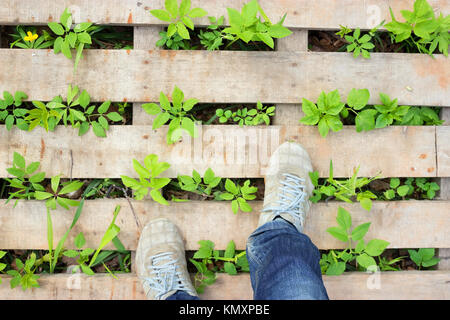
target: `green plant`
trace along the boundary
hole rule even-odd
[[[205,194],[209,196],[214,188],[218,186],[222,178],[214,176],[216,175],[210,167],[205,171],[203,179],[197,171],[193,169],[192,176],[182,175],[178,175],[178,186],[183,190],[200,194],[202,195]]]
[[[3,271],[6,267],[7,265],[5,263],[1,263],[0,261],[0,272],[4,272]],[[6,252],[1,250],[0,251],[0,259],[2,259],[6,254]],[[0,276],[0,285],[2,282],[2,280]]]
[[[120,242],[117,237],[121,229],[114,223],[120,211],[120,207],[119,205],[114,209],[113,219],[103,236],[97,250],[92,249],[88,248],[81,250],[86,242],[84,235],[80,232],[75,239],[75,245],[79,250],[67,250],[63,252],[63,255],[72,258],[78,258],[77,260],[78,266],[71,271],[76,272],[79,267],[83,273],[90,275],[94,275],[94,271],[90,268],[95,264],[102,263],[106,270],[112,275],[113,274],[106,266],[103,262],[106,257],[111,254],[99,256],[100,252],[107,244],[111,242],[115,243]]]
[[[440,120],[439,115],[439,108],[421,107],[410,107],[400,123],[402,125],[411,125],[415,126],[428,125],[432,125],[436,126],[441,125],[446,121]]]
[[[142,165],[135,159],[133,159],[133,166],[139,177],[139,181],[130,177],[122,175],[121,178],[124,185],[132,189],[134,192],[136,200],[142,200],[148,193],[151,188],[150,195],[155,201],[164,205],[170,204],[163,197],[160,192],[161,189],[168,184],[172,180],[169,178],[158,178],[158,176],[169,168],[170,164],[163,162],[158,162],[158,156],[154,154],[151,154],[144,158],[144,165]]]
[[[250,185],[250,180],[246,180],[243,185],[235,184],[234,182],[227,178],[225,182],[225,188],[227,192],[221,192],[218,197],[222,200],[231,201],[232,212],[236,215],[239,209],[244,212],[251,212],[252,208],[247,202],[247,200],[254,200],[256,197],[255,193],[257,192],[258,188]]]
[[[91,198],[92,199],[103,198],[107,197],[108,198],[114,198],[118,197],[123,198],[126,191],[121,189],[125,189],[122,183],[119,182],[112,179],[107,178],[105,179],[95,179],[90,182],[86,187],[83,193],[82,197],[87,199]]]
[[[422,267],[427,268],[434,266],[441,260],[439,258],[435,257],[435,249],[433,248],[421,248],[416,251],[417,250],[408,250],[408,252],[412,261],[419,267],[419,271]]]
[[[198,293],[203,293],[206,286],[213,284],[216,280],[216,272],[224,272],[230,275],[236,275],[239,271],[244,272],[249,272],[249,267],[245,251],[237,252],[236,250],[234,241],[229,242],[225,251],[215,250],[213,241],[208,240],[202,240],[198,242],[201,247],[194,254],[193,258],[188,260],[196,267],[197,272],[194,278],[194,284]]]
[[[79,206],[79,201],[63,197],[68,195],[79,190],[83,186],[83,182],[77,180],[60,183],[60,174],[51,178],[51,192],[43,191],[35,191],[34,195],[37,200],[46,200],[46,206],[50,209],[55,210],[57,205],[58,204],[68,211],[70,206]]]
[[[304,98],[302,100],[302,109],[305,115],[300,121],[302,123],[308,125],[314,125],[318,124],[319,133],[320,133],[322,137],[326,137],[330,129],[336,132],[343,128],[343,124],[339,116],[345,105],[341,100],[338,90],[335,90],[327,94],[323,90],[321,93],[316,104]]]
[[[11,288],[14,288],[21,284],[23,291],[29,288],[37,288],[40,286],[37,280],[41,277],[39,275],[35,275],[34,273],[36,269],[35,262],[36,264],[36,254],[32,253],[27,259],[24,264],[20,259],[16,258],[15,261],[17,270],[8,270],[6,273],[11,276],[10,284]]]
[[[71,60],[72,56],[71,49],[76,49],[76,53],[74,67],[74,73],[75,73],[83,52],[84,46],[92,43],[91,37],[89,33],[89,29],[92,25],[92,23],[88,22],[81,23],[72,28],[72,16],[67,7],[60,17],[60,22],[49,22],[48,26],[57,36],[54,42],[54,53],[57,54],[61,51],[65,57]]]
[[[392,21],[385,25],[386,29],[392,33],[395,37],[395,42],[401,42],[409,39],[417,48],[422,53],[426,53],[432,55],[437,49],[446,56],[448,56],[448,48],[450,41],[450,37],[449,33],[450,27],[450,14],[444,17],[441,12],[437,19],[434,14],[433,9],[429,3],[425,0],[415,0],[413,11],[402,10],[401,13],[406,22],[400,22],[396,20],[391,8],[390,11]]]
[[[375,45],[371,42],[372,38],[372,34],[365,34],[361,37],[361,32],[359,28],[354,31],[352,36],[346,34],[344,37],[349,43],[347,46],[347,52],[353,52],[354,59],[360,55],[367,59],[370,58],[370,53],[368,50],[375,48]]]
[[[194,18],[199,18],[207,15],[207,13],[204,9],[200,8],[195,8],[191,9],[191,0],[182,0],[179,6],[177,0],[165,0],[165,10],[159,9],[149,11],[152,15],[161,20],[170,23],[168,27],[167,34],[169,38],[173,36],[176,32],[184,39],[190,39],[189,32],[187,28],[194,30],[194,24],[192,20]]]
[[[194,122],[196,119],[192,116],[188,115],[188,112],[198,103],[198,99],[192,99],[184,100],[184,94],[176,85],[172,94],[172,103],[170,103],[166,95],[162,92],[160,92],[160,106],[154,103],[147,103],[142,105],[142,107],[146,113],[156,116],[153,122],[153,130],[158,129],[169,121],[169,129],[167,133],[167,143],[171,144],[178,141],[181,137],[184,130],[192,137],[196,137],[197,133]]]
[[[380,271],[399,271],[401,270],[400,267],[396,267],[395,264],[399,263],[404,258],[406,258],[403,256],[399,257],[389,260],[387,258],[379,256],[379,262],[378,266],[380,269]]]
[[[78,128],[78,134],[81,136],[87,133],[91,126],[95,135],[99,137],[106,137],[106,131],[109,130],[109,121],[113,122],[119,122],[123,121],[123,117],[117,112],[108,112],[111,102],[109,101],[103,102],[98,108],[95,104],[91,105],[90,96],[86,90],[80,91],[78,87],[69,85],[67,93],[67,99],[66,103],[63,103],[62,97],[59,96],[54,98],[51,102],[47,103],[47,107],[53,111],[57,112],[58,116],[49,120],[51,131],[61,120],[66,127],[69,121],[73,128]]]
[[[28,131],[32,131],[38,125],[44,128],[46,131],[53,130],[56,123],[60,115],[57,111],[49,109],[47,105],[39,101],[31,101],[35,108],[28,111],[28,116],[23,119],[28,122]]]
[[[9,35],[14,39],[10,46],[12,49],[14,46],[25,49],[44,49],[49,47],[53,45],[54,41],[52,37],[44,30],[42,37],[37,34],[36,28],[30,28],[24,29],[24,27],[20,25],[16,27],[16,33]]]
[[[415,193],[417,196],[417,198],[423,198],[431,200],[435,198],[436,194],[436,191],[441,190],[438,184],[426,178],[409,178],[405,179],[402,185],[400,178],[392,178],[390,181],[390,189],[386,190],[383,195],[387,200],[391,200],[399,198],[402,199],[410,199]]]
[[[6,129],[9,131],[15,124],[17,128],[22,130],[27,131],[29,127],[27,121],[25,120],[25,116],[28,112],[28,110],[22,107],[24,100],[28,98],[28,97],[24,92],[20,91],[15,92],[14,96],[10,93],[4,90],[3,95],[4,100],[0,99],[0,121],[4,121]]]
[[[45,172],[35,173],[40,166],[40,162],[33,162],[27,165],[23,156],[16,152],[13,153],[13,166],[6,171],[15,178],[10,179],[8,178],[4,179],[9,183],[9,187],[13,189],[6,202],[7,204],[11,199],[16,198],[14,208],[17,204],[19,199],[25,199],[29,200],[35,198],[35,192],[40,191],[45,191],[45,189],[41,183],[45,178]]]
[[[168,49],[175,50],[183,49],[186,50],[191,50],[195,47],[191,47],[190,43],[184,39],[177,33],[176,33],[170,37],[168,36],[166,31],[163,31],[159,33],[159,34],[161,38],[156,42],[156,46],[159,47],[167,47]]]
[[[282,26],[286,16],[286,13],[277,24],[272,24],[270,20],[259,5],[257,0],[252,0],[243,6],[241,12],[231,8],[227,8],[230,27],[224,29],[223,32],[231,41],[227,47],[231,46],[236,40],[241,40],[247,43],[251,41],[261,41],[273,49],[274,47],[274,42],[273,38],[283,38],[290,35],[292,32],[287,28]],[[261,17],[257,17],[259,11]],[[260,21],[262,16],[264,22]]]
[[[269,126],[270,122],[270,117],[274,116],[275,112],[275,106],[269,106],[271,107],[264,106],[258,100],[257,107],[249,110],[246,108],[238,109],[237,111],[233,112],[227,109],[216,109],[216,116],[219,117],[219,123],[226,123],[231,121],[237,123],[242,127],[244,125],[256,126],[264,123]]]
[[[224,37],[220,28],[224,23],[224,15],[218,18],[212,17],[208,17],[211,24],[207,27],[207,31],[200,30],[199,36],[200,42],[206,49],[211,51],[215,50],[219,50],[220,46],[222,46]]]
[[[354,200],[360,202],[361,207],[370,212],[372,205],[372,199],[378,199],[375,194],[368,190],[363,191],[362,188],[367,185],[372,181],[377,179],[381,176],[378,175],[372,178],[356,178],[360,167],[357,168],[351,178],[347,179],[335,179],[333,176],[333,165],[330,159],[330,171],[329,176],[323,183],[319,183],[319,175],[318,171],[310,172],[309,176],[315,188],[313,191],[313,196],[309,197],[311,202],[316,203],[323,198],[334,198],[349,203],[353,203]]]
[[[378,265],[375,258],[380,256],[389,244],[386,240],[372,239],[366,243],[364,238],[371,224],[370,222],[353,227],[352,222],[352,218],[349,212],[343,208],[339,206],[336,220],[339,226],[327,228],[327,232],[340,241],[347,243],[347,248],[341,251],[331,250],[328,255],[323,254],[320,263],[322,273],[329,275],[340,275],[350,266],[349,264],[355,261],[357,269],[366,270]]]

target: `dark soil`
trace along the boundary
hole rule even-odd
[[[310,51],[321,52],[335,52],[346,51],[346,47],[347,41],[336,34],[337,30],[333,31],[309,31],[309,40],[308,42]],[[386,32],[377,32],[372,42],[374,43],[375,47],[372,52],[399,52],[401,53],[410,52],[415,49],[410,47],[405,43],[393,43],[388,33]]]

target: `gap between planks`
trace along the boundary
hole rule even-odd
[[[339,276],[323,276],[324,284],[331,300],[435,300],[450,299],[450,273],[446,271],[400,271],[398,272],[384,272],[373,274],[361,272],[349,272]],[[64,274],[56,275],[42,275],[40,279],[41,288],[33,288],[24,292],[18,288],[10,289],[8,285],[0,286],[0,298],[10,300],[36,299],[41,300],[142,300],[146,298],[139,280],[134,274],[117,274],[117,280],[108,275],[99,275],[89,276],[81,274],[70,275]],[[224,274],[218,274],[216,282],[205,289],[205,293],[199,297],[204,300],[251,300],[253,296],[249,274],[240,274],[236,276],[231,276]],[[7,283],[10,277],[6,276],[2,280]]]
[[[354,226],[371,221],[371,226],[366,239],[383,239],[390,242],[390,248],[415,248],[419,247],[450,248],[450,215],[450,201],[420,201],[412,200],[390,202],[374,201],[372,210],[368,212],[361,208],[358,203],[348,204],[341,202],[334,202],[314,204],[305,224],[305,232],[319,249],[344,248],[346,244],[335,239],[326,232],[327,228],[338,225],[335,221],[339,205],[345,208],[352,214]],[[132,201],[133,207],[142,227],[151,220],[162,217],[170,219],[178,226],[185,241],[186,250],[198,250],[198,240],[212,240],[218,249],[225,249],[229,241],[234,240],[237,248],[241,250],[245,249],[248,236],[257,228],[262,202],[251,202],[254,212],[233,214],[229,202],[215,201],[194,201],[187,203],[172,203],[167,207],[151,201]],[[66,244],[68,248],[73,248],[74,237],[81,231],[85,235],[87,247],[96,247],[111,222],[113,211],[117,204],[122,207],[115,223],[121,228],[119,237],[127,250],[136,250],[141,230],[137,227],[131,210],[126,199],[86,200],[81,217],[70,234]],[[19,201],[15,209],[12,203],[0,206],[0,249],[47,249],[45,203],[37,201]],[[72,215],[61,209],[52,212],[55,239],[60,239],[71,223]]]

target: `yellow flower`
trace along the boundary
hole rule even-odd
[[[32,32],[28,31],[27,34],[28,35],[24,37],[25,42],[26,41],[30,41],[31,42],[37,39],[38,37],[38,35],[36,34],[33,35]]]

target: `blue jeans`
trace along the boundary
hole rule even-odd
[[[247,243],[247,258],[249,262],[251,282],[254,293],[254,300],[327,300],[328,296],[323,283],[319,263],[320,255],[318,249],[305,234],[301,233],[291,224],[280,217],[273,221],[266,223],[253,232]],[[181,291],[178,291],[173,295],[166,300],[194,300],[199,299]]]

